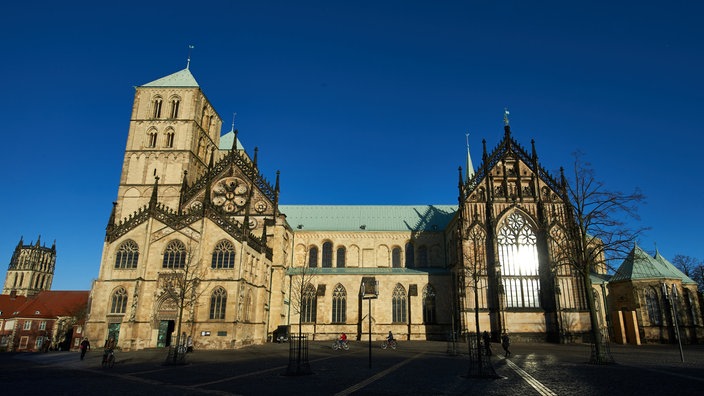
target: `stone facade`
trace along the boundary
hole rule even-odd
[[[135,349],[170,346],[191,336],[196,349],[224,349],[268,341],[278,326],[290,326],[291,333],[305,333],[316,339],[335,339],[343,331],[352,339],[383,338],[391,330],[398,339],[447,339],[452,335],[489,330],[496,341],[502,332],[510,332],[513,339],[564,341],[585,339],[591,326],[586,296],[596,296],[600,322],[606,327],[608,291],[605,282],[589,282],[561,262],[559,240],[567,234],[570,216],[562,181],[555,180],[539,163],[534,145],[530,153],[514,141],[507,121],[504,138],[490,154],[484,146],[481,166],[475,174],[469,156],[467,174],[459,174],[458,205],[380,206],[296,206],[279,204],[279,175],[273,186],[259,173],[256,148],[251,156],[242,149],[236,129],[220,136],[222,121],[187,68],[171,75],[136,88],[135,97],[117,198],[108,222],[99,275],[93,286],[86,334],[98,345],[111,334],[117,337],[120,348]]]

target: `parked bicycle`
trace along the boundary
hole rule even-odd
[[[389,347],[394,350],[397,348],[397,344],[396,340],[386,340],[381,344],[381,348],[383,349],[387,349]]]
[[[333,350],[338,350],[340,349],[349,350],[349,346],[347,341],[346,341],[337,340],[333,342],[332,347]]]

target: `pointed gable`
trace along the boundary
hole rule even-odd
[[[467,202],[485,202],[489,200],[502,200],[507,202],[522,201],[526,198],[538,201],[545,200],[553,202],[567,202],[562,185],[545,169],[539,164],[534,142],[531,141],[532,149],[531,153],[518,143],[511,135],[511,129],[507,124],[504,128],[504,137],[491,152],[487,153],[485,139],[483,143],[482,163],[472,178],[460,182],[461,195],[467,198]]]
[[[199,87],[199,85],[191,73],[189,69],[185,69],[161,78],[143,85],[143,87]]]

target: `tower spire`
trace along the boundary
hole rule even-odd
[[[508,109],[506,106],[504,109],[504,118],[503,116],[504,124],[504,128],[506,137],[508,138],[510,137],[510,133],[509,114],[510,114]]]
[[[191,57],[191,52],[194,47],[193,45],[189,45],[188,48],[189,48],[187,62],[186,69],[189,69],[190,65]]]
[[[467,160],[466,169],[466,182],[468,182],[474,177],[475,173],[475,171],[472,162],[470,151],[469,141],[468,139],[469,133],[466,133],[466,141],[467,157],[466,162]]]

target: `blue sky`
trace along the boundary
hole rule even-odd
[[[3,274],[21,235],[26,244],[40,236],[50,245],[56,239],[58,256],[53,290],[89,289],[99,270],[105,228],[117,191],[135,87],[185,68],[189,44],[194,45],[190,69],[229,130],[234,111],[241,141],[249,152],[258,146],[260,169],[272,183],[281,170],[281,204],[456,204],[457,169],[466,160],[465,133],[469,133],[475,168],[481,158],[482,138],[491,151],[503,136],[503,107],[509,107],[513,136],[527,148],[533,138],[542,164],[556,176],[560,166],[570,167],[575,150],[582,151],[608,189],[629,192],[639,187],[648,199],[640,209],[641,225],[652,227],[639,242],[649,252],[657,247],[668,260],[678,253],[704,259],[704,243],[696,225],[704,223],[700,200],[704,196],[703,165],[700,159],[704,138],[700,116],[704,103],[704,28],[700,22],[704,9],[701,3],[685,1],[634,2],[418,1],[295,2],[287,1],[205,1],[195,2],[117,2],[113,4],[37,1],[4,5],[0,18],[3,88],[0,97],[0,128],[6,145],[0,158],[0,206],[5,208],[0,225],[0,257]]]

